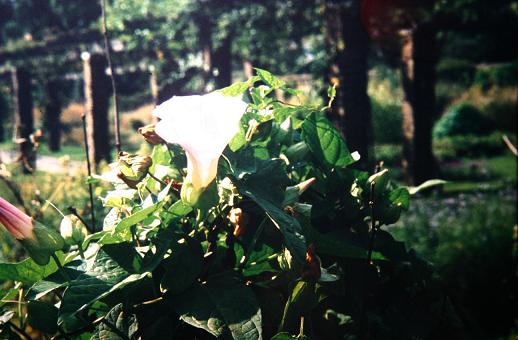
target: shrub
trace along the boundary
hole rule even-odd
[[[473,336],[477,338],[492,338],[508,335],[516,316],[516,310],[512,312],[515,301],[513,284],[514,280],[513,249],[513,228],[516,222],[516,193],[512,191],[494,193],[462,195],[448,198],[433,197],[423,198],[413,201],[413,210],[402,218],[401,222],[390,230],[393,234],[434,264],[442,278],[453,302],[461,311],[460,315],[468,324]]]
[[[399,105],[391,104],[384,104],[374,99],[371,99],[373,134],[375,143],[380,144],[394,144],[401,143],[402,139],[402,123],[401,108]]]
[[[439,138],[462,135],[485,135],[493,131],[493,123],[480,112],[477,108],[470,104],[466,103],[461,104],[453,107],[444,115],[440,119],[436,124],[433,131],[434,138]]]
[[[468,86],[473,82],[476,70],[476,68],[474,64],[466,60],[458,59],[445,59],[440,62],[437,67],[437,75],[438,79],[444,81],[448,82],[459,83],[463,85]]]
[[[505,149],[502,140],[502,134],[497,132],[486,136],[465,135],[461,135],[436,139],[433,141],[434,152],[437,157],[442,160],[457,159],[463,157],[470,157],[493,156],[502,153]]]
[[[509,86],[514,86],[518,85],[518,61],[506,64],[493,65],[480,68],[476,72],[474,81],[476,85],[480,86],[483,90],[487,90],[494,86],[502,87]]]

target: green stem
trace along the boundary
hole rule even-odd
[[[252,252],[255,246],[255,245],[259,238],[267,223],[268,219],[265,217],[261,222],[257,228],[252,240],[251,240],[249,248],[245,255],[244,259],[240,262],[240,268],[244,268],[247,262],[251,252]]]
[[[160,179],[158,178],[150,172],[148,172],[148,174],[150,177],[164,186],[167,186],[167,183],[166,183]]]
[[[69,283],[72,281],[70,277],[66,272],[59,259],[55,254],[53,254],[51,255],[58,267],[61,273],[67,282]]]
[[[13,322],[9,321],[6,323],[18,333],[28,340],[32,340],[32,338],[22,329],[14,324]]]

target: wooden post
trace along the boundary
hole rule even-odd
[[[156,69],[154,65],[149,65],[148,69],[149,71],[149,80],[150,90],[154,105],[158,105],[159,104],[158,100],[159,96],[159,89],[156,71]]]
[[[343,132],[348,146],[351,151],[358,151],[361,156],[360,161],[356,163],[355,167],[365,170],[371,170],[370,153],[372,142],[371,112],[370,101],[367,93],[369,36],[361,20],[361,0],[353,0],[348,6],[337,4],[326,3],[325,11],[326,29],[325,39],[327,47],[330,53],[331,61],[327,76],[330,83],[337,86],[335,102],[329,115],[330,120]]]
[[[429,25],[422,24],[411,30],[399,31],[402,38],[402,81],[404,93],[404,99],[402,107],[404,146],[403,151],[404,155],[403,166],[409,184],[417,185],[427,180],[437,176],[438,168],[432,149],[432,131],[435,114],[435,82],[436,50],[436,34],[434,29]]]
[[[109,101],[111,93],[110,81],[105,71],[107,66],[107,62],[105,56],[101,54],[92,54],[85,52],[81,54],[83,61],[85,98],[86,114],[87,136],[89,147],[89,157],[95,169],[102,160],[111,161],[111,147],[112,145],[109,132],[109,122],[108,115]]]
[[[32,173],[35,169],[35,157],[34,146],[31,137],[34,131],[33,104],[32,96],[31,75],[27,69],[21,67],[13,69],[12,74],[13,96],[13,102],[16,113],[15,125],[16,133],[16,138],[15,142],[19,145],[19,160],[24,173]]]
[[[50,80],[45,83],[45,97],[44,120],[44,128],[47,139],[49,150],[54,151],[60,151],[61,126],[60,118],[61,112],[61,106],[62,106],[59,94],[60,83],[56,80]]]

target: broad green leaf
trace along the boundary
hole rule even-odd
[[[328,119],[314,112],[304,119],[302,126],[302,138],[305,141],[315,157],[322,163],[328,166],[342,168],[347,166],[355,162],[355,160],[349,151],[340,133],[332,124]]]
[[[91,268],[70,282],[64,293],[59,312],[59,316],[60,324],[66,318],[73,315],[79,311],[84,309],[94,302],[106,296],[110,293],[127,285],[132,282],[142,279],[148,273],[138,273],[142,265],[140,256],[136,252],[132,245],[128,243],[119,243],[121,244],[105,245],[99,251]]]
[[[261,316],[261,311],[252,289],[245,285],[241,279],[231,272],[225,272],[208,278],[206,282],[202,284],[197,283],[181,294],[171,296],[171,302],[174,309],[180,316],[182,320],[195,327],[201,328],[217,337],[230,333],[234,339],[262,339]]]
[[[390,192],[389,196],[389,200],[390,200],[392,204],[405,210],[409,210],[408,209],[410,205],[410,194],[408,189],[406,188],[400,187]]]
[[[163,220],[164,225],[168,225],[171,221],[177,220],[186,216],[193,210],[191,206],[185,203],[181,200],[179,200],[174,203],[166,210],[164,214],[165,216]]]
[[[244,284],[241,278],[230,272],[226,272],[209,278],[205,286],[209,296],[216,308],[223,318],[224,322],[230,330],[234,339],[253,340],[258,339],[262,339],[262,319],[260,307],[252,289]]]
[[[180,293],[193,284],[195,280],[200,274],[203,268],[203,250],[198,240],[187,237],[174,242],[171,248],[172,252],[169,257],[162,262],[165,269],[165,273],[161,281],[161,288],[169,290],[172,294],[176,294]]]
[[[29,301],[27,306],[28,310],[28,322],[32,327],[45,333],[52,334],[57,331],[57,326],[58,310],[55,306],[51,304],[46,302],[36,301]]]
[[[294,329],[295,325],[298,325],[301,316],[311,311],[318,303],[318,299],[315,293],[315,285],[316,284],[304,281],[298,281],[295,285],[286,303],[283,316],[280,327],[280,330],[287,330]]]
[[[123,242],[131,240],[131,232],[130,228],[136,224],[141,222],[151,215],[158,209],[163,205],[163,202],[158,202],[154,204],[138,211],[123,219],[116,225],[114,229],[103,235],[99,241],[100,244],[110,244]]]
[[[17,263],[0,263],[0,280],[2,281],[11,280],[31,284],[40,280],[57,271],[58,268],[55,262],[51,261],[47,264],[43,266],[38,265],[34,260],[29,258]],[[61,262],[63,260],[64,256],[61,252],[56,253]]]
[[[335,230],[324,234],[319,232],[310,226],[306,224],[306,232],[308,233],[308,237],[315,246],[315,248],[318,254],[323,254],[346,258],[363,259],[367,259],[367,250],[351,241],[351,240],[343,230]],[[385,259],[379,252],[373,252],[372,257],[373,260],[383,260]]]
[[[428,180],[416,187],[408,187],[408,190],[410,195],[414,195],[423,190],[436,186],[442,185],[447,183],[449,182],[439,179],[430,179],[432,180]]]
[[[136,316],[125,311],[122,303],[119,303],[109,311],[102,323],[97,326],[94,334],[91,339],[94,340],[119,340],[123,334],[128,339],[137,339],[138,323]]]
[[[280,88],[285,85],[285,82],[281,80],[280,79],[269,72],[265,70],[259,68],[255,68],[258,77],[264,82],[268,85],[275,89]]]
[[[43,279],[37,282],[27,291],[26,298],[29,300],[37,300],[56,289],[63,287],[67,285],[69,279],[73,279],[77,278],[80,274],[84,273],[86,262],[80,261],[74,261],[65,265],[63,269],[66,273],[66,278],[63,273],[61,269]]]
[[[274,224],[283,234],[285,244],[297,261],[302,262],[305,256],[307,248],[302,228],[298,221],[293,217],[285,213],[282,209],[282,204],[287,182],[287,177],[283,161],[279,160],[272,160],[264,162],[257,172],[244,177],[237,185],[240,193],[254,200],[265,212]]]
[[[245,82],[237,82],[229,86],[219,90],[218,91],[223,93],[224,96],[229,96],[233,97],[241,95],[251,87],[254,83],[260,79],[258,76],[254,76],[249,79]]]

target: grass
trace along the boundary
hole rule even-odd
[[[494,339],[508,336],[517,315],[514,308],[515,298],[513,282],[515,273],[513,252],[515,240],[514,236],[517,217],[515,188],[511,187],[504,190],[487,192],[475,191],[445,196],[436,194],[428,197],[422,197],[412,200],[410,209],[396,225],[388,228],[393,235],[434,265],[438,275],[442,278],[443,284],[461,319],[474,338]]]

